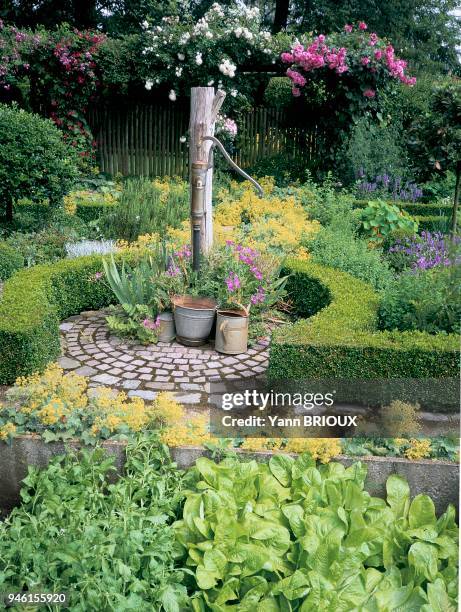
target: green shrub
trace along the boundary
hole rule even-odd
[[[398,206],[382,200],[369,201],[367,207],[361,211],[362,226],[365,234],[372,240],[376,242],[381,242],[396,231],[411,231],[416,232],[418,228],[417,222],[414,221],[409,214],[404,211],[400,210]]]
[[[413,216],[443,216],[450,217],[452,210],[452,204],[447,204],[443,201],[439,202],[422,203],[416,202],[390,201],[388,203],[399,206],[398,207],[402,210]],[[369,200],[354,200],[354,206],[358,208],[367,208]]]
[[[415,216],[414,218],[418,225],[418,232],[424,231],[437,232],[447,233],[450,228],[450,218],[447,216],[442,216],[432,215],[430,216]]]
[[[96,220],[105,212],[109,210],[116,205],[122,189],[121,185],[115,183],[111,186],[104,185],[98,190],[80,189],[72,191],[64,197],[64,208],[67,213],[71,214],[75,214],[84,221],[88,222]]]
[[[371,121],[367,117],[363,117],[354,125],[347,140],[339,151],[338,164],[346,182],[353,182],[358,176],[362,175],[371,179],[379,175],[404,176],[408,175],[409,164],[402,146],[402,138],[398,126],[381,124]]]
[[[292,83],[288,77],[271,77],[264,92],[264,100],[267,106],[279,109],[291,106],[293,102],[292,87]]]
[[[308,173],[308,165],[306,161],[301,158],[295,158],[291,157],[285,153],[280,153],[262,157],[255,161],[251,166],[245,167],[245,171],[252,176],[257,178],[261,178],[265,176],[269,176],[273,177],[277,186],[287,186],[292,183],[298,181],[304,181]]]
[[[404,273],[395,279],[387,288],[383,295],[379,309],[379,325],[380,329],[397,330],[419,330],[434,334],[439,332],[454,333],[459,333],[461,312],[461,266],[451,266],[444,269],[436,268],[424,271]]]
[[[48,199],[51,205],[57,205],[69,190],[77,175],[76,154],[72,148],[64,143],[60,131],[50,120],[28,113],[13,106],[0,105],[0,208],[11,220],[13,202],[21,198],[26,197],[37,202]]]
[[[32,232],[41,230],[49,223],[53,213],[53,209],[50,205],[49,200],[43,200],[39,202],[34,202],[28,198],[22,198],[14,202],[14,217],[13,221],[9,226],[10,231]]]
[[[26,375],[42,369],[51,361],[55,360],[60,354],[59,323],[62,319],[89,309],[98,309],[115,301],[112,292],[105,284],[94,281],[94,274],[102,271],[102,257],[90,256],[69,260],[63,260],[53,264],[35,266],[18,272],[5,283],[0,302],[0,384],[11,384],[19,375]]]
[[[445,175],[434,175],[432,179],[423,184],[424,196],[431,200],[436,200],[442,198],[447,198],[452,199],[455,188],[456,177],[454,172],[447,171]]]
[[[355,237],[353,233],[347,231],[343,224],[334,225],[321,229],[307,245],[313,262],[341,270],[372,285],[376,289],[383,289],[392,280],[392,273],[386,261],[382,257],[381,249],[370,249],[366,240]]]
[[[295,323],[275,330],[272,337],[268,372],[271,379],[337,379],[436,378],[444,379],[458,376],[458,337],[454,334],[444,334],[434,335],[418,331],[378,331],[378,296],[370,286],[346,273],[306,261],[288,260],[283,274],[290,273],[286,288],[295,310],[301,317],[310,316]],[[413,396],[412,401],[423,401]]]
[[[4,281],[13,275],[18,270],[24,267],[24,257],[5,242],[0,242],[0,281]]]
[[[37,202],[33,202],[27,198],[24,198],[15,202],[15,217],[11,229],[14,231],[21,231],[28,232],[40,230],[48,224],[53,216],[54,212],[50,206],[48,201]],[[75,206],[75,216],[86,223],[97,220],[106,212],[112,210],[114,203],[106,196],[99,197],[99,192],[93,192],[91,197],[84,198],[74,196],[77,192],[71,192],[64,198],[69,198]]]
[[[320,186],[312,181],[305,182],[299,189],[296,194],[300,199],[302,204],[308,213],[310,218],[318,220],[324,226],[331,224],[334,219],[342,218],[346,222],[350,222],[353,227],[358,227],[359,223],[360,211],[354,211],[355,201],[351,195],[344,193],[339,193],[336,189],[337,185],[330,175]]]
[[[84,202],[78,202],[76,208],[76,212],[75,214],[85,222],[88,223],[94,221],[96,221],[109,211],[111,211],[113,205],[99,201],[99,202],[86,201]]]
[[[135,241],[139,235],[157,233],[164,236],[168,227],[177,228],[188,216],[189,201],[187,193],[187,184],[183,181],[167,181],[163,183],[146,179],[129,179],[125,184],[117,204],[107,209],[105,213],[100,219],[100,226],[106,238],[124,239],[128,241]]]
[[[66,255],[65,244],[68,242],[76,241],[86,234],[87,228],[81,219],[62,213],[61,209],[56,210],[62,214],[53,216],[53,222],[36,232],[25,233],[21,232],[13,232],[6,238],[6,242],[21,254],[24,258],[28,266],[46,263],[51,263],[65,257]]]

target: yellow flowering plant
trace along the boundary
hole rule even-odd
[[[334,438],[290,438],[286,439],[278,438],[246,438],[243,442],[240,449],[250,451],[266,451],[290,453],[300,454],[309,453],[313,459],[323,463],[328,463],[331,459],[336,457],[341,454],[341,443],[340,439]]]
[[[214,224],[214,230],[218,240],[224,240],[234,239],[261,252],[268,252],[282,256],[293,255],[307,256],[307,251],[300,245],[301,241],[305,242],[315,235],[320,228],[318,221],[309,219],[302,205],[295,195],[281,196],[275,192],[273,182],[263,180],[264,196],[260,197],[254,193],[254,189],[249,182],[242,183],[238,189],[232,187],[227,193],[222,190],[219,195],[221,200],[215,209]]]
[[[215,244],[222,245],[231,240],[264,253],[269,253],[281,256],[293,255],[304,258],[308,256],[306,248],[301,245],[301,241],[305,242],[314,237],[320,228],[319,221],[310,220],[295,191],[291,196],[277,194],[272,177],[266,177],[260,181],[265,192],[262,198],[255,194],[253,186],[248,182],[239,183],[232,181],[227,189],[220,189],[217,194],[217,204],[214,210],[213,229]],[[168,239],[175,248],[190,241],[190,229],[188,221],[184,221],[179,227],[167,229]]]
[[[151,405],[138,397],[128,398],[126,394],[106,387],[88,388],[88,379],[73,372],[67,374],[56,364],[50,364],[44,372],[17,379],[16,384],[7,392],[7,403],[0,407],[0,440],[7,441],[21,433],[37,433],[46,441],[62,440],[77,438],[88,444],[95,444],[98,440],[111,439],[124,439],[131,435],[141,431],[163,429],[177,425],[183,418],[182,406],[168,393],[159,393]]]

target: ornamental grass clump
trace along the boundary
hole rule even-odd
[[[183,417],[182,408],[169,393],[159,393],[151,405],[146,404],[142,398],[136,397],[128,398],[125,392],[118,392],[106,387],[88,388],[88,379],[73,372],[66,373],[56,364],[50,364],[44,372],[17,379],[15,386],[8,391],[6,404],[0,407],[0,440],[7,441],[19,434],[32,433],[40,435],[46,442],[74,438],[80,439],[87,444],[95,444],[98,440],[117,439],[125,439],[141,431],[163,429],[176,425]]]

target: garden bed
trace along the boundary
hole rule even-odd
[[[307,378],[449,378],[458,376],[458,338],[456,334],[434,335],[422,332],[378,332],[377,327],[378,296],[369,286],[345,273],[297,259],[290,259],[284,271],[291,274],[287,287],[297,315],[304,318],[294,324],[275,331],[271,344],[269,373],[272,378],[302,379]],[[11,384],[17,376],[26,375],[43,368],[60,355],[59,324],[61,320],[86,310],[102,308],[115,300],[107,285],[94,281],[94,274],[102,270],[102,257],[90,256],[31,268],[17,273],[5,283],[0,306],[0,384]]]
[[[443,512],[449,502],[457,505],[459,482],[459,464],[451,462],[438,460],[407,460],[402,458],[384,457],[359,457],[339,456],[335,459],[348,467],[358,460],[366,464],[368,470],[367,487],[373,495],[384,496],[386,479],[392,474],[399,474],[408,480],[412,495],[427,493],[432,497],[438,513]],[[67,449],[81,448],[82,444],[77,440],[45,443],[38,435],[19,435],[8,444],[0,444],[0,508],[2,512],[9,511],[20,502],[21,481],[27,476],[28,466],[43,468],[47,466],[50,459],[54,456],[65,453]],[[193,466],[199,457],[210,456],[210,452],[201,447],[171,447],[170,453],[181,469]],[[115,456],[115,464],[119,473],[122,472],[125,460],[126,442],[108,440],[100,444],[110,455]],[[250,460],[255,459],[259,462],[267,462],[273,454],[272,452],[246,451],[235,449],[236,454],[241,458]]]
[[[456,381],[459,370],[459,340],[456,334],[433,334],[417,331],[378,331],[377,324],[378,296],[369,285],[343,272],[300,260],[292,259],[287,262],[284,272],[291,274],[286,287],[297,314],[303,318],[294,324],[275,331],[271,343],[268,375],[273,379],[355,379],[359,381],[366,379],[442,379],[449,410],[457,410],[458,403],[457,399],[458,387]],[[413,397],[412,401],[424,402],[424,397],[419,398]]]

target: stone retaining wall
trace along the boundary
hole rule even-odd
[[[385,482],[390,474],[400,474],[408,480],[412,496],[422,493],[428,493],[433,499],[438,513],[442,513],[450,502],[458,508],[459,472],[459,464],[435,460],[426,460],[410,461],[402,458],[382,457],[366,457],[354,458],[341,456],[335,459],[348,466],[359,459],[368,466],[367,489],[372,495],[385,497]],[[0,513],[6,513],[19,504],[20,498],[19,494],[21,481],[27,474],[28,464],[44,468],[53,456],[65,453],[67,448],[79,448],[80,444],[76,441],[64,443],[60,442],[46,443],[35,435],[23,435],[13,439],[12,445],[0,444]],[[192,447],[171,448],[173,458],[181,468],[187,468],[194,464],[197,458],[209,454],[204,448]],[[109,441],[102,444],[108,453],[115,456],[115,464],[119,472],[123,471],[125,442]],[[268,461],[271,456],[271,452],[258,452],[236,451],[243,457],[260,461]]]

